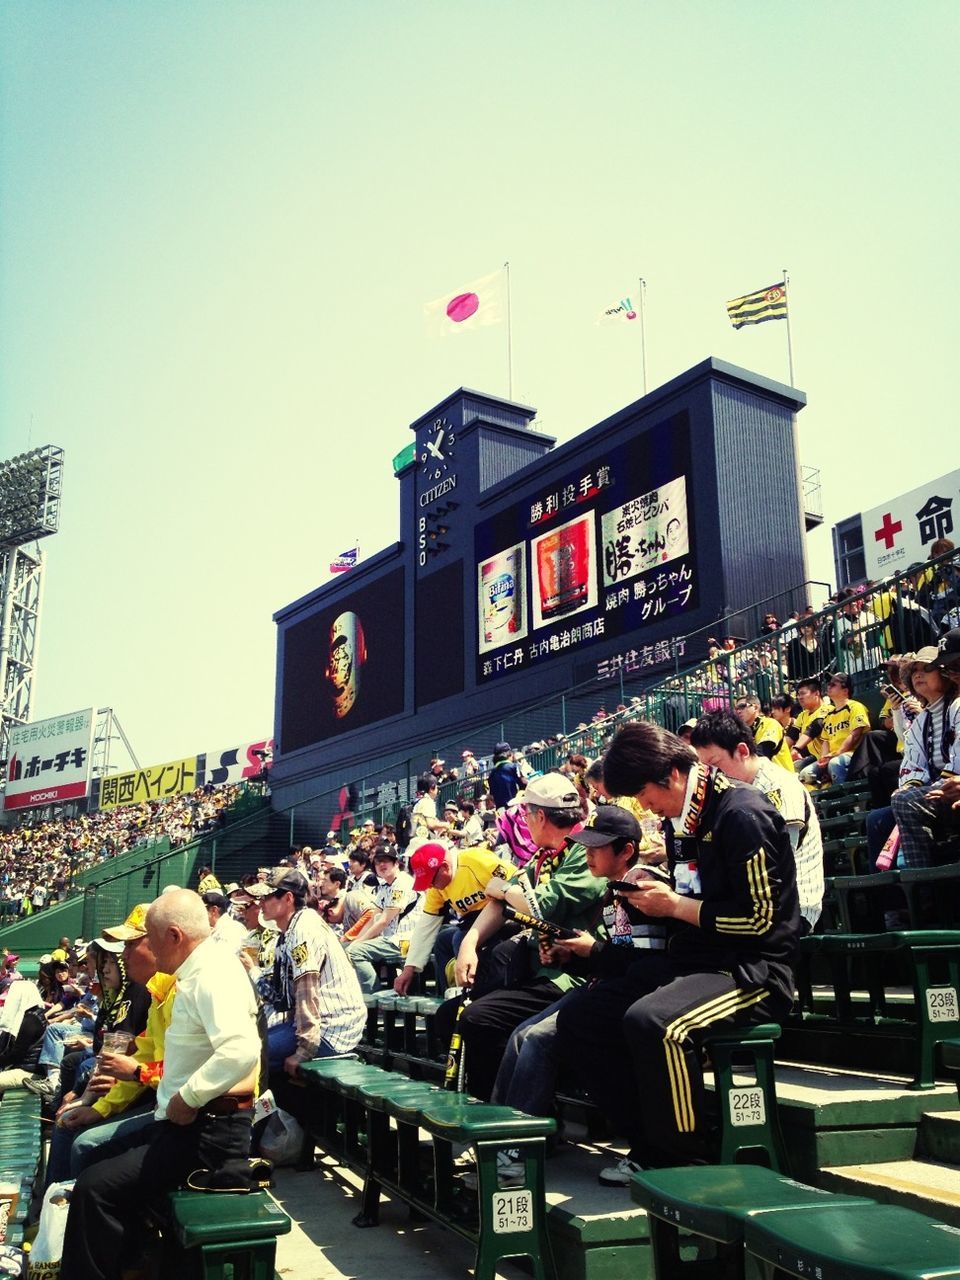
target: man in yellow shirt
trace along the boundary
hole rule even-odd
[[[114,1082],[106,1092],[90,1089],[76,1104],[58,1113],[47,1177],[47,1185],[68,1176],[62,1162],[69,1161],[69,1177],[76,1178],[101,1144],[153,1122],[157,1086],[163,1074],[165,1036],[172,1015],[176,990],[176,977],[158,971],[156,959],[146,936],[145,919],[148,903],[136,905],[122,925],[102,930],[104,938],[124,944],[124,964],[131,980],[144,984],[152,997],[145,1028],[136,1038],[133,1055],[102,1054],[100,1073],[91,1080],[92,1086],[111,1076]]]
[[[802,768],[818,760],[824,748],[820,735],[822,728],[822,720],[825,713],[832,709],[832,704],[828,698],[823,697],[819,679],[814,678],[801,681],[797,686],[796,697],[802,709],[795,719],[794,727],[798,732],[793,741],[793,753],[796,765]]]
[[[758,755],[766,757],[789,772],[794,773],[794,765],[789,743],[783,727],[777,720],[762,714],[760,700],[755,694],[748,694],[738,697],[735,708],[737,716],[746,727],[752,731]]]
[[[850,698],[852,683],[850,676],[838,672],[829,679],[828,693],[833,706],[823,716],[819,735],[823,748],[817,761],[801,770],[800,779],[807,784],[828,781],[839,784],[845,782],[853,753],[861,739],[870,729],[869,713],[863,704]]]
[[[437,842],[428,842],[420,845],[411,856],[409,866],[416,891],[425,893],[421,915],[411,938],[403,969],[394,982],[394,990],[401,995],[406,995],[415,974],[422,971],[433,950],[438,970],[438,985],[443,989],[445,965],[453,958],[464,935],[488,901],[485,890],[492,878],[508,879],[515,873],[512,864],[485,848],[449,849]],[[458,919],[446,940],[441,932],[447,904]]]

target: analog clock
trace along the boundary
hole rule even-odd
[[[448,473],[456,440],[453,428],[446,418],[438,418],[428,428],[418,454],[418,459],[422,474],[430,480],[438,480]]]

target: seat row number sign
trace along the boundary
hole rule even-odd
[[[533,1198],[530,1190],[520,1189],[513,1191],[495,1193],[492,1198],[492,1223],[494,1233],[499,1234],[533,1231],[534,1223]]]

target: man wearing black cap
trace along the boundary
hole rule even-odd
[[[585,963],[590,978],[608,978],[623,973],[639,950],[663,950],[666,931],[662,922],[642,915],[609,887],[602,898],[602,917],[593,933],[576,929],[573,938],[541,946],[541,958],[563,964],[576,957]],[[557,1068],[553,1048],[560,1000],[542,1014],[518,1026],[507,1044],[490,1101],[516,1107],[533,1114],[551,1114]],[[605,803],[598,806],[573,838],[584,847],[586,864],[591,875],[605,881],[637,883],[647,875],[637,856],[644,834],[634,814],[614,803]]]
[[[310,886],[300,871],[279,869],[269,880],[271,893],[262,899],[261,914],[266,921],[274,921],[280,931],[275,953],[272,1004],[273,1010],[286,1013],[286,1020],[268,1028],[270,1072],[296,1076],[300,1064],[313,1058],[351,1052],[356,1047],[365,1026],[366,1010],[355,974],[336,935],[314,909],[306,905]]]

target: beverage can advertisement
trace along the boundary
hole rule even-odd
[[[479,582],[480,652],[485,652],[523,639],[527,633],[525,602],[525,557],[523,544],[519,544],[479,564]]]
[[[587,514],[535,540],[536,572],[537,591],[534,602],[534,622],[537,627],[595,605],[597,601],[597,587],[594,528],[592,514]]]

